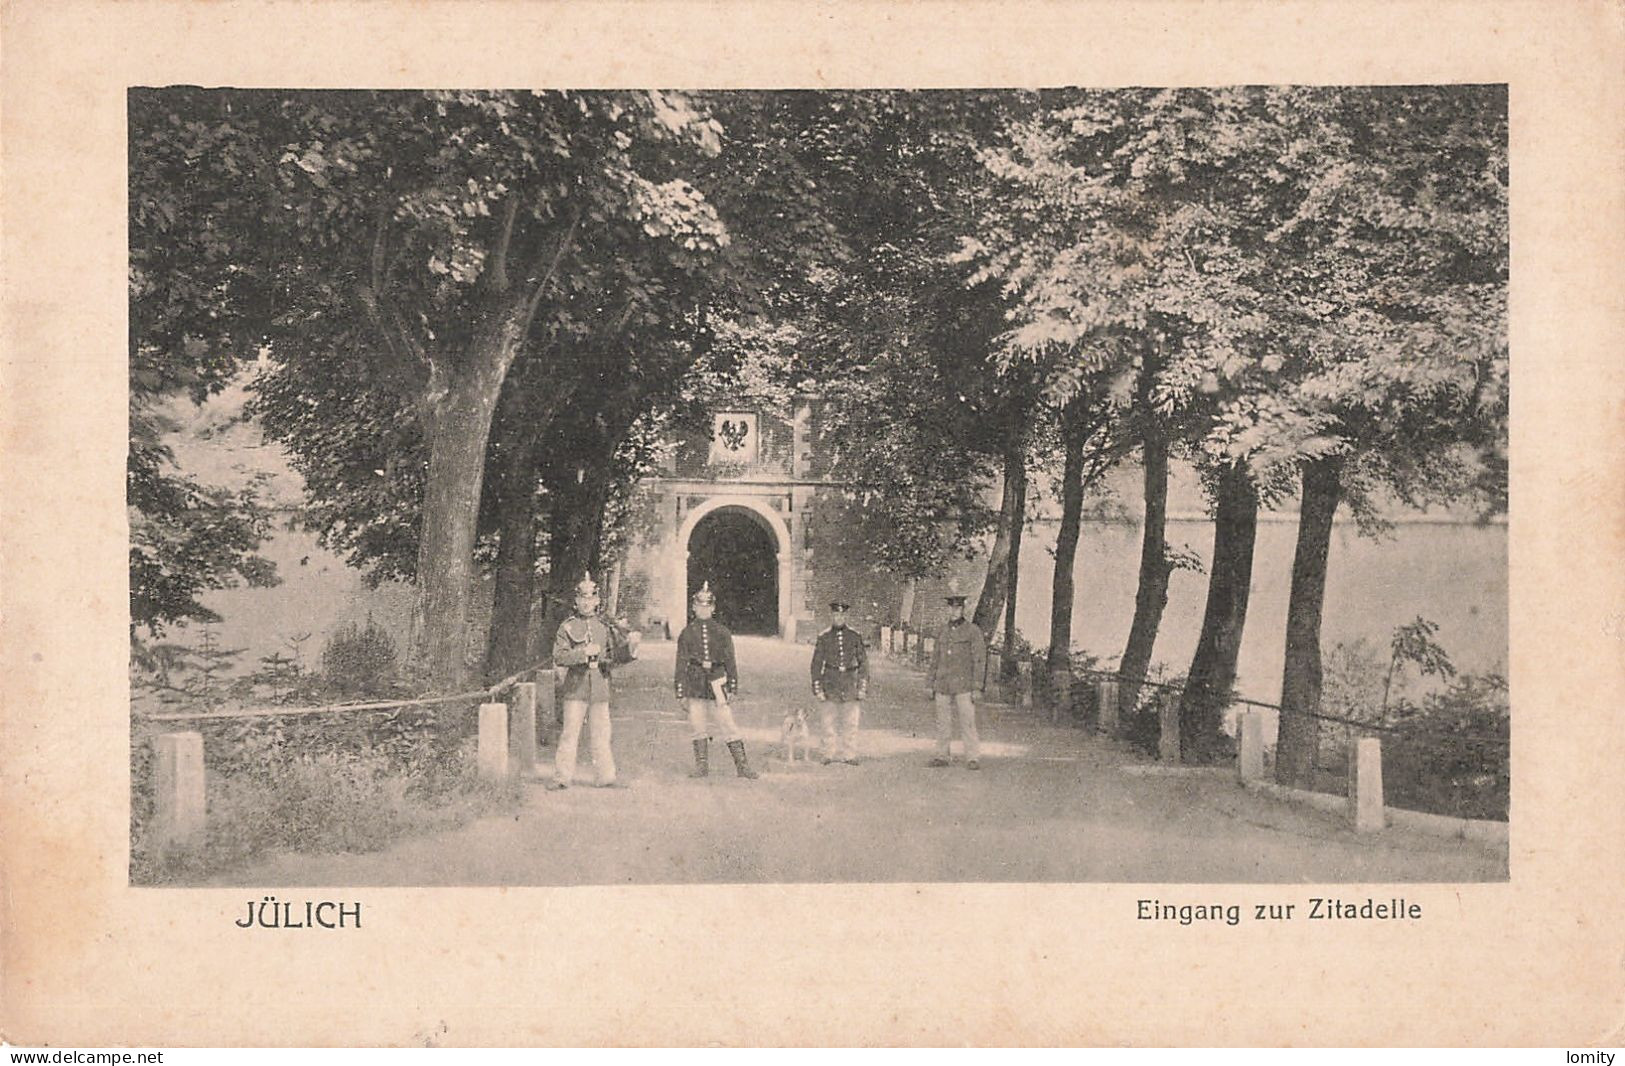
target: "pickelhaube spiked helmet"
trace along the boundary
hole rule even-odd
[[[575,588],[575,594],[577,598],[596,598],[599,594],[597,585],[588,570]]]
[[[967,598],[963,592],[957,577],[951,579],[947,587],[947,591],[944,598],[946,603],[950,605],[963,605]]]
[[[692,599],[696,605],[714,605],[715,601],[715,597],[710,589],[708,579],[702,585],[702,587],[693,594]]]

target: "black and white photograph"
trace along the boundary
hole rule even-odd
[[[161,1055],[278,1048],[885,1048],[1522,1047],[1555,1066],[1604,1066],[1619,1051],[1625,891],[1625,567],[1625,29],[1616,0],[322,0],[9,0],[0,7],[0,1042],[82,1063],[95,1047]]]
[[[387,885],[913,882],[1462,882],[1506,879],[1512,720],[1507,675],[1508,143],[1504,84],[1004,90],[709,91],[132,89],[129,94],[131,725],[131,881],[138,884]]]

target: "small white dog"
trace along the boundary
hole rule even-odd
[[[810,760],[810,750],[811,738],[805,710],[799,708],[786,714],[781,727],[781,744],[786,762],[793,764],[796,759],[796,752],[799,745],[802,761],[806,762]]]

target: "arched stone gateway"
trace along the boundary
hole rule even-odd
[[[617,594],[612,608],[651,636],[674,635],[687,623],[689,598],[700,582],[710,580],[717,593],[719,618],[737,632],[810,642],[827,619],[826,603],[833,594],[852,600],[855,625],[879,626],[900,585],[892,575],[873,569],[845,517],[853,505],[841,485],[828,478],[828,460],[811,405],[800,405],[791,416],[742,404],[714,410],[710,432],[689,432],[672,438],[656,470],[640,482],[629,504],[625,552],[615,561]]]
[[[674,568],[671,602],[686,606],[676,623],[685,618],[688,599],[707,580],[718,599],[717,618],[739,634],[790,636],[790,539],[788,527],[774,510],[756,498],[723,496],[711,498],[688,512],[676,536],[684,564]]]

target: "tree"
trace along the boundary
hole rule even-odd
[[[1302,463],[1300,520],[1289,608],[1276,774],[1282,783],[1301,786],[1311,774],[1320,696],[1321,656],[1319,638],[1333,515],[1343,501],[1352,504],[1363,531],[1381,527],[1375,511],[1383,496],[1414,504],[1468,500],[1504,507],[1506,388],[1507,174],[1505,89],[1462,86],[1395,90],[1346,90],[1311,101],[1314,126],[1303,134],[1322,144],[1304,205],[1274,239],[1296,252],[1282,289],[1299,307],[1306,367],[1294,402],[1323,416],[1341,451]]]
[[[1146,527],[1136,614],[1123,664],[1130,701],[1148,664],[1171,570],[1163,533],[1167,454],[1172,433],[1198,434],[1216,409],[1219,376],[1203,363],[1235,362],[1242,341],[1258,324],[1248,307],[1230,235],[1249,209],[1223,201],[1239,184],[1225,169],[1259,140],[1244,124],[1249,102],[1244,93],[1126,91],[1053,94],[1047,109],[1015,127],[1005,148],[983,153],[983,163],[1007,194],[988,209],[958,255],[979,266],[971,281],[998,280],[1017,302],[1012,325],[1002,339],[1002,364],[1041,367],[1054,403],[1089,403],[1108,432],[1097,450],[1103,456],[1118,456],[1140,443],[1146,466]],[[1063,507],[1062,552],[1058,553],[1057,580],[1068,587],[1075,533]],[[1052,633],[1052,657],[1064,656],[1058,631]],[[1184,360],[1182,377],[1164,373],[1175,360]],[[1076,472],[1082,455],[1069,447],[1069,466]],[[1069,621],[1069,597],[1060,618]]]
[[[188,135],[165,126],[131,140],[129,217],[130,251],[129,451],[127,455],[126,490],[130,521],[130,620],[132,641],[140,641],[139,630],[156,639],[171,625],[219,620],[217,614],[202,604],[202,594],[244,583],[262,587],[277,582],[274,565],[256,552],[269,532],[269,517],[253,484],[233,491],[204,485],[176,471],[168,437],[181,427],[167,408],[188,401],[198,405],[224,388],[238,368],[225,354],[226,324],[211,312],[232,284],[213,284],[227,251],[210,230],[188,226],[183,192],[186,169],[166,148]],[[209,208],[221,212],[230,206],[218,201]]]
[[[973,166],[975,152],[1002,129],[1003,116],[1031,105],[1026,95],[1002,93],[838,92],[769,94],[757,119],[773,127],[758,140],[771,148],[775,169],[793,177],[813,207],[772,205],[790,233],[818,252],[776,256],[796,269],[768,289],[777,321],[796,322],[805,344],[797,362],[807,387],[828,394],[820,429],[839,457],[829,473],[852,486],[865,554],[906,579],[926,577],[972,546],[993,522],[984,498],[995,470],[1009,467],[1012,493],[1023,484],[1026,454],[1008,443],[1024,426],[1035,390],[1021,394],[988,373],[992,338],[1001,328],[1004,299],[994,286],[966,288],[959,269],[944,258],[987,190]],[[977,614],[1001,609],[1011,520],[1006,507]]]
[[[395,414],[409,408],[425,454],[415,562],[424,663],[438,685],[459,688],[466,676],[465,645],[477,515],[490,428],[508,371],[526,350],[587,329],[559,309],[579,280],[580,247],[656,243],[699,267],[727,238],[712,208],[679,171],[681,162],[717,148],[715,125],[679,95],[658,93],[427,92],[270,93],[186,89],[132,93],[132,126],[143,139],[162,129],[182,132],[159,148],[186,172],[190,223],[223,248],[202,288],[232,332],[230,352],[240,358],[264,345],[287,374],[318,376],[338,365],[394,395]]]

